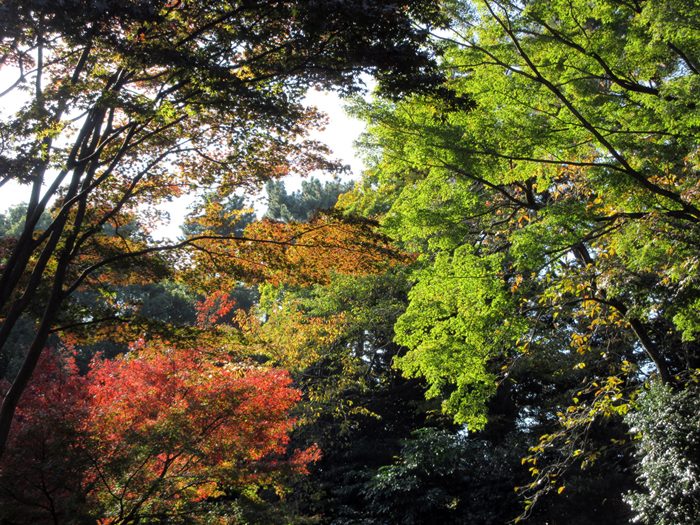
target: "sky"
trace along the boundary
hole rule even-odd
[[[337,157],[350,166],[353,174],[358,177],[363,168],[363,164],[354,152],[353,143],[365,129],[364,123],[347,115],[343,108],[344,103],[336,93],[325,91],[310,90],[306,98],[307,103],[317,107],[329,116],[329,123],[326,129],[313,135],[313,137],[324,142],[330,146]]]
[[[309,138],[321,141],[329,146],[335,158],[350,166],[351,172],[346,178],[358,178],[363,169],[362,160],[354,153],[353,143],[364,130],[364,123],[347,115],[343,108],[344,103],[336,93],[327,91],[310,90],[307,94],[305,103],[316,107],[328,115],[328,124],[323,130],[312,133]],[[170,221],[154,231],[154,237],[175,239],[180,233],[179,225],[183,222],[188,210],[188,206],[193,202],[194,196],[185,196],[161,207],[170,214]],[[302,177],[297,176],[289,176],[284,179],[286,189],[290,193],[301,188]],[[267,205],[263,191],[253,203],[257,214],[261,215],[265,212]],[[330,180],[333,176],[321,173],[313,175],[322,180]]]
[[[362,162],[354,153],[353,143],[364,129],[363,123],[347,115],[343,108],[343,102],[336,93],[327,91],[309,90],[305,102],[316,107],[328,115],[329,122],[324,130],[314,132],[310,138],[322,141],[330,147],[334,156],[352,168],[350,177],[357,178],[363,169]],[[180,226],[193,200],[193,196],[186,196],[161,206],[170,215],[170,221],[156,229],[153,235],[157,238],[176,238],[180,233]],[[0,188],[0,213],[11,206],[28,200],[28,187],[9,182]],[[11,93],[0,99],[0,115],[4,115],[21,104],[21,99]],[[302,179],[296,175],[284,179],[288,191],[292,192],[300,188]],[[14,77],[13,72],[5,70],[0,73],[0,93]],[[262,194],[254,201],[255,209],[260,214],[267,208]],[[315,175],[322,180],[329,177],[320,173]]]

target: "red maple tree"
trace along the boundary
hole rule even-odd
[[[20,522],[61,523],[68,517],[82,515],[100,519],[105,523],[130,523],[145,517],[165,519],[170,516],[196,512],[198,502],[223,495],[227,491],[260,486],[278,485],[287,473],[305,473],[307,464],[319,456],[316,447],[288,454],[289,433],[295,423],[288,413],[301,397],[286,371],[228,362],[225,358],[197,349],[177,349],[163,345],[135,349],[131,354],[118,359],[95,361],[86,375],[81,376],[72,358],[61,357],[55,352],[45,352],[30,389],[26,393],[12,431],[10,446],[0,469],[0,508],[5,515],[21,517]]]

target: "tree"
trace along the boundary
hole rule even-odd
[[[137,348],[136,344],[128,357],[94,362],[87,376],[80,376],[71,360],[61,363],[57,355],[46,354],[22,403],[2,466],[2,502],[9,511],[5,515],[25,523],[43,521],[66,523],[79,516],[101,518],[111,523],[136,523],[143,519],[193,521],[210,511],[204,502],[243,489],[254,492],[257,488],[277,485],[285,476],[304,472],[308,463],[319,456],[316,447],[287,454],[288,435],[295,423],[288,413],[301,397],[284,371],[231,362],[223,355],[201,350],[182,350],[166,347]]]
[[[270,219],[288,222],[292,221],[305,222],[311,220],[314,214],[320,211],[333,209],[339,196],[352,188],[353,182],[342,182],[338,180],[326,181],[323,185],[319,179],[313,177],[309,180],[301,182],[301,189],[290,194],[287,193],[283,181],[268,181],[265,186],[268,199],[268,208],[264,216]]]
[[[38,364],[34,380],[24,393],[12,429],[8,443],[8,450],[0,462],[0,515],[9,523],[66,523],[72,519],[78,522],[88,519],[83,496],[85,490],[89,490],[89,484],[84,485],[84,473],[91,467],[88,458],[83,454],[85,442],[81,427],[88,411],[85,380],[78,372],[75,360],[69,356],[63,358],[53,349],[46,349]]]
[[[310,474],[294,485],[291,500],[304,516],[321,516],[324,523],[343,523],[370,522],[376,515],[373,504],[364,497],[363,490],[381,466],[388,463],[401,451],[401,440],[409,437],[413,429],[426,425],[429,419],[435,424],[450,424],[448,419],[435,414],[435,404],[424,400],[422,382],[404,379],[392,366],[392,357],[403,350],[391,341],[394,321],[403,310],[407,288],[406,273],[400,265],[386,272],[364,276],[336,274],[324,285],[264,287],[259,308],[250,313],[242,324],[245,337],[244,346],[262,360],[289,369],[304,397],[296,409],[301,423],[293,434],[293,442],[304,448],[309,443],[319,443],[324,455],[310,470]]]
[[[185,238],[197,235],[210,231],[221,236],[241,236],[248,225],[255,221],[255,214],[251,205],[247,203],[245,197],[238,195],[228,195],[217,192],[212,192],[203,196],[201,200],[186,218],[181,230]]]
[[[0,238],[9,244],[9,239],[14,239],[20,236],[23,229],[27,210],[26,202],[9,207],[4,213],[0,213]],[[36,226],[36,230],[43,231],[48,227],[50,220],[49,216],[43,215]]]
[[[397,341],[409,348],[397,363],[408,375],[424,377],[430,385],[429,394],[444,401],[444,407],[473,432],[491,423],[490,403],[501,391],[514,391],[518,400],[526,399],[528,385],[550,391],[564,377],[580,382],[568,400],[555,398],[534,408],[517,405],[515,422],[526,427],[545,420],[551,425],[526,461],[535,479],[522,491],[530,506],[545,492],[566,492],[559,478],[574,465],[587,467],[601,458],[624,465],[628,456],[622,418],[651,370],[666,384],[682,382],[687,370],[697,367],[700,349],[696,331],[698,210],[697,129],[698,35],[698,9],[683,2],[532,2],[489,1],[448,3],[453,22],[450,31],[438,34],[448,79],[441,90],[400,102],[386,99],[356,106],[372,128],[364,140],[371,168],[350,204],[383,212],[382,225],[404,248],[421,254],[406,313],[396,321]],[[521,365],[546,363],[562,367],[539,385],[514,372]],[[607,445],[623,442],[615,451]]]
[[[224,287],[232,288],[242,279],[250,283],[262,283],[300,285],[330,282],[334,273],[363,275],[377,273],[393,265],[400,264],[410,259],[409,255],[392,247],[388,237],[377,230],[377,222],[357,216],[345,216],[331,211],[318,215],[309,223],[286,223],[263,219],[250,224],[246,229],[244,238],[222,238],[208,232],[200,236],[196,251],[192,258],[192,265],[184,272],[189,283],[195,283],[203,290],[211,291]]]
[[[30,305],[40,308],[34,337],[0,409],[0,452],[4,448],[13,414],[51,332],[58,329],[57,316],[76,291],[132,274],[147,278],[146,268],[166,252],[195,246],[196,236],[173,245],[154,243],[148,236],[155,205],[195,187],[232,191],[294,170],[305,171],[327,166],[317,145],[304,139],[306,130],[318,117],[299,103],[308,85],[339,85],[352,91],[357,70],[396,72],[408,79],[417,69],[433,78],[429,57],[419,49],[426,36],[414,23],[429,24],[439,17],[432,1],[330,2],[280,0],[272,2],[163,2],[155,0],[51,3],[8,0],[2,3],[0,58],[3,66],[10,66],[17,77],[8,91],[28,93],[18,111],[0,124],[4,144],[0,161],[0,186],[12,180],[29,186],[25,223],[15,243],[3,249],[0,283],[0,350],[4,347]],[[52,223],[39,232],[39,220],[48,212]],[[79,322],[98,322],[88,314]]]
[[[432,521],[448,524],[470,523],[499,524],[507,522],[514,512],[516,507],[512,491],[502,490],[514,482],[510,470],[512,462],[504,450],[496,450],[487,442],[471,439],[466,436],[427,428],[416,430],[411,438],[404,441],[401,452],[392,465],[382,466],[364,490],[378,519],[376,523],[402,523],[408,525],[417,525]]]
[[[634,520],[640,523],[664,525],[676,524],[681,525],[696,523],[700,517],[700,419],[698,405],[697,379],[694,378],[686,389],[675,392],[668,386],[655,381],[640,397],[637,410],[628,415],[627,420],[636,436],[636,452],[639,459],[638,469],[640,485],[644,490],[627,494],[627,499],[636,515]]]

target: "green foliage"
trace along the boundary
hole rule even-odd
[[[373,523],[401,523],[407,525],[418,525],[430,522],[449,524],[474,523],[493,525],[505,523],[516,509],[514,494],[502,488],[513,483],[508,454],[503,450],[496,450],[488,442],[471,439],[463,435],[427,428],[414,431],[412,437],[404,441],[400,454],[391,465],[381,467],[366,488],[365,493],[377,518]]]
[[[251,206],[243,195],[221,195],[213,192],[204,195],[190,213],[181,227],[182,232],[185,237],[195,236],[207,232],[211,234],[223,236],[241,236],[246,227],[255,220],[255,215]]]
[[[501,257],[497,255],[487,258],[476,257],[469,246],[461,246],[451,257],[445,252],[439,254],[430,268],[418,274],[418,282],[409,294],[410,304],[396,324],[396,341],[411,350],[397,361],[397,365],[409,376],[424,376],[431,386],[426,395],[433,397],[447,393],[446,410],[454,415],[457,422],[467,424],[471,430],[481,430],[487,421],[483,408],[495,391],[495,376],[487,370],[488,361],[510,346],[514,345],[522,329],[522,325],[511,313],[515,307],[508,293],[496,277],[501,264]]]
[[[23,230],[27,212],[27,203],[21,203],[10,207],[0,215],[0,238],[4,238],[8,237],[13,238],[19,237]],[[51,221],[45,213],[40,219],[36,226],[37,231],[42,231],[47,228]]]
[[[265,214],[266,218],[287,222],[295,221],[302,222],[307,222],[319,211],[332,209],[341,194],[352,188],[353,182],[342,182],[337,179],[323,183],[313,176],[311,179],[302,181],[301,189],[290,194],[286,192],[284,181],[268,181],[265,186],[268,200],[268,208]]]
[[[635,411],[630,413],[626,419],[637,439],[635,445],[639,463],[637,469],[642,490],[627,494],[627,500],[635,513],[635,521],[648,525],[689,525],[697,523],[700,518],[700,400],[697,383],[692,382],[684,389],[678,391],[655,381],[640,397]]]
[[[545,434],[532,448],[531,481],[522,493],[529,508],[549,491],[554,499],[563,476],[573,479],[579,466],[589,470],[596,461],[628,461],[621,415],[627,413],[649,370],[667,383],[700,363],[697,316],[700,206],[697,146],[699,137],[697,96],[700,11],[686,2],[546,1],[454,1],[446,3],[453,25],[437,36],[446,80],[441,90],[397,100],[356,101],[354,112],[366,120],[370,131],[360,140],[370,167],[366,179],[342,203],[350,208],[382,214],[383,228],[407,249],[417,252],[418,268],[406,311],[396,322],[396,341],[409,349],[396,363],[406,375],[423,377],[448,412],[471,429],[488,428],[493,409],[488,399],[510,390],[522,429]]]
[[[609,306],[628,319],[648,323],[652,332],[644,346],[655,346],[659,311],[672,330],[674,315],[687,329],[689,302],[696,294],[694,278],[679,280],[695,262],[696,209],[692,203],[697,179],[691,163],[695,131],[689,114],[683,131],[666,117],[670,107],[684,106],[681,98],[666,99],[656,92],[688,76],[685,60],[665,44],[647,49],[648,34],[638,18],[649,15],[624,7],[614,10],[604,1],[595,7],[532,2],[523,11],[512,5],[483,2],[476,25],[458,18],[459,37],[446,48],[446,64],[458,73],[447,85],[475,103],[469,112],[448,106],[443,98],[415,98],[409,103],[358,108],[374,126],[365,146],[374,150],[375,172],[395,190],[395,201],[384,222],[396,237],[430,254],[430,267],[418,275],[415,315],[399,323],[399,335],[414,326],[418,334],[407,346],[417,349],[437,320],[456,310],[450,303],[463,300],[471,307],[463,322],[479,324],[478,300],[498,288],[513,299],[493,303],[503,319],[521,323],[514,332],[523,337],[546,333],[552,325],[531,326],[526,312],[549,307],[553,315],[593,316],[597,324],[615,321],[586,300]],[[474,257],[488,267],[489,280],[445,295],[444,261],[463,258],[459,244],[475,244]],[[420,371],[438,388],[446,375],[457,377],[448,341],[443,358]],[[666,345],[653,360],[668,375],[667,366],[688,366]],[[635,78],[621,79],[614,70],[639,66]],[[425,307],[420,298],[430,294],[443,311]],[[479,277],[479,271],[448,274],[448,279]],[[638,138],[648,129],[655,129],[650,140]],[[578,23],[584,9],[590,29]],[[675,177],[668,177],[669,162],[674,162]],[[658,231],[669,232],[660,246]],[[488,263],[498,253],[499,267]],[[633,111],[627,100],[638,104]],[[648,293],[653,282],[655,294]]]

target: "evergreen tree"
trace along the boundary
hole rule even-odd
[[[308,180],[302,181],[300,190],[287,194],[284,181],[268,181],[265,186],[268,200],[268,208],[265,214],[266,218],[287,222],[294,221],[305,222],[310,220],[319,210],[329,210],[334,207],[340,195],[350,190],[353,186],[353,182],[342,182],[336,179],[323,183],[318,179],[314,177]]]

